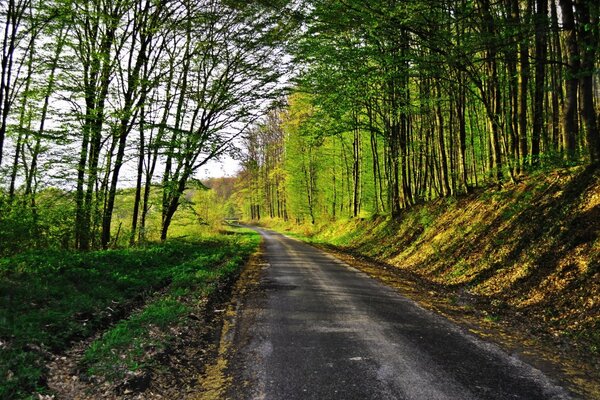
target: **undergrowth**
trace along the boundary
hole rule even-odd
[[[44,390],[45,364],[50,355],[64,352],[74,341],[87,338],[112,325],[86,352],[85,361],[90,373],[116,375],[141,367],[148,361],[144,355],[149,349],[163,346],[168,340],[168,327],[181,321],[188,309],[188,303],[208,294],[219,280],[232,275],[258,245],[259,238],[254,232],[243,230],[234,234],[209,236],[190,241],[174,240],[141,248],[82,253],[61,251],[34,251],[0,259],[0,399],[22,398],[35,390]]]

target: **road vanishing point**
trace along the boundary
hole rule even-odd
[[[227,396],[234,399],[301,400],[314,399],[399,399],[414,400],[525,399],[572,399],[568,391],[537,369],[498,347],[479,338],[441,316],[427,310],[390,288],[330,255],[302,242],[271,231],[257,229],[264,239],[266,266],[259,285],[239,307],[234,344],[232,383]]]

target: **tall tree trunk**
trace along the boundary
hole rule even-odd
[[[520,154],[520,149],[519,142],[520,138],[519,127],[519,74],[518,70],[519,52],[518,43],[514,42],[510,47],[507,53],[506,62],[509,76],[510,120],[510,130],[511,134],[510,151],[510,155],[514,161],[514,169],[513,173],[518,173],[520,169],[521,159],[524,155]],[[520,13],[518,0],[507,0],[507,13],[509,16],[509,23],[515,26],[519,26]],[[516,32],[517,35],[521,32]]]
[[[19,31],[25,12],[31,3],[31,0],[8,0],[6,11],[6,15],[0,63],[0,164],[2,166],[4,145],[6,134],[7,124],[13,101],[12,91],[13,89],[13,72],[14,57],[19,39]]]
[[[467,168],[466,149],[467,149],[466,134],[466,118],[465,114],[466,96],[462,73],[459,73],[459,77],[458,94],[456,102],[457,114],[459,129],[459,153],[460,185],[465,193],[469,192]]]
[[[85,205],[84,196],[85,179],[87,160],[89,149],[89,139],[90,135],[88,127],[84,126],[79,159],[77,169],[76,202],[75,231],[75,247],[78,249],[85,249],[89,248],[89,238],[87,232],[88,230],[85,224],[85,214],[84,209]]]
[[[586,141],[591,162],[595,163],[600,161],[600,132],[597,124],[597,120],[594,97],[594,84],[593,80],[594,74],[594,66],[597,44],[594,33],[598,28],[593,25],[597,24],[598,12],[598,5],[592,5],[590,1],[582,0],[576,0],[575,4],[579,23],[579,37],[581,45],[581,61],[580,84],[583,120],[585,124],[586,132]],[[594,20],[592,25],[592,16],[589,10],[595,10]]]
[[[130,246],[134,246],[136,236],[142,192],[142,183],[144,170],[145,130],[144,124],[146,123],[145,118],[145,107],[142,103],[140,111],[139,134],[139,149],[135,192],[130,236],[129,241]]]
[[[175,97],[172,91],[172,85],[174,74],[174,68],[173,61],[171,58],[170,65],[165,92],[165,103],[163,106],[163,111],[156,136],[153,140],[151,132],[148,142],[147,166],[144,189],[141,214],[138,240],[143,241],[145,237],[147,215],[149,211],[149,203],[152,181],[156,168],[158,160],[159,152],[164,137],[166,132],[166,127],[170,114],[170,110]]]
[[[451,193],[448,177],[448,164],[447,160],[444,128],[445,122],[441,102],[436,105],[437,122],[438,144],[439,159],[440,165],[440,170],[441,192],[443,196],[449,196]],[[442,95],[441,88],[438,80],[437,87],[437,95],[439,99]]]
[[[521,159],[520,168],[524,167],[529,154],[528,143],[528,93],[530,74],[529,47],[528,38],[523,38],[519,44],[519,94],[519,151]],[[520,23],[523,26],[528,24],[531,17],[532,9],[532,1],[528,0],[526,12]]]
[[[557,7],[556,0],[550,0],[551,10],[551,29],[552,33],[551,38],[551,53],[549,57],[554,61],[551,66],[551,86],[552,132],[551,142],[552,146],[551,150],[555,153],[559,152],[561,137],[561,123],[560,119],[561,109],[564,104],[563,97],[562,76],[563,74],[562,69],[563,59],[561,47]]]
[[[539,165],[540,161],[540,143],[542,138],[546,135],[545,130],[544,107],[546,61],[547,57],[548,0],[536,0],[536,10],[534,19],[535,33],[535,80],[533,110],[533,121],[531,145],[531,161],[532,165]]]
[[[489,0],[480,0],[484,29],[489,41],[486,46],[486,66],[489,77],[486,86],[481,83],[478,85],[487,114],[490,134],[488,142],[490,147],[489,158],[490,172],[496,181],[502,180],[502,163],[500,142],[502,110],[501,103],[501,95],[498,74],[497,46],[496,39],[497,34],[496,29],[496,24],[490,8],[490,4]]]
[[[29,54],[27,62],[27,75],[25,78],[25,87],[23,97],[22,95],[21,108],[19,114],[19,129],[11,173],[9,189],[9,197],[11,204],[14,198],[16,181],[18,173],[18,167],[21,154],[24,149],[24,143],[29,139],[29,132],[31,129],[31,116],[29,116],[28,121],[25,121],[27,115],[28,93],[29,93],[32,79],[33,69],[33,58],[35,47],[35,38],[32,37]]]
[[[116,0],[110,5],[110,10],[104,10],[98,15],[91,15],[94,19],[92,25],[88,19],[81,28],[83,32],[80,37],[79,50],[84,72],[84,78],[85,116],[83,129],[84,133],[78,167],[78,176],[76,210],[76,242],[79,249],[84,250],[89,250],[93,242],[92,231],[92,213],[96,216],[98,203],[94,198],[99,172],[99,164],[102,142],[102,133],[105,116],[105,105],[108,95],[114,64],[114,59],[111,53],[116,40],[117,26],[121,17],[121,0]],[[99,7],[99,3],[93,3],[92,7]],[[95,42],[99,40],[99,47],[95,48]],[[87,166],[87,180],[84,178]],[[94,46],[89,49],[88,45]]]
[[[580,66],[579,48],[576,33],[575,21],[572,0],[560,0],[560,4],[562,13],[562,22],[566,45],[567,54],[566,77],[566,96],[563,111],[563,121],[562,144],[566,159],[571,160],[575,158],[577,149],[578,123],[577,117],[578,77]]]
[[[357,217],[359,213],[360,197],[360,142],[359,140],[360,136],[360,132],[357,126],[354,128],[353,149],[353,162],[352,173],[353,177],[352,204],[352,216]],[[358,124],[358,120],[355,114],[355,124]]]
[[[49,105],[51,96],[55,89],[56,73],[61,55],[64,47],[67,34],[67,30],[62,27],[57,37],[57,41],[54,55],[51,61],[49,77],[48,76],[47,85],[44,92],[44,99],[40,117],[39,127],[36,136],[35,143],[31,152],[30,170],[26,180],[25,194],[31,196],[31,203],[35,215],[35,190],[33,182],[37,174],[38,163],[38,159],[41,152],[41,140],[45,132]]]
[[[392,123],[389,128],[391,131],[391,138],[388,149],[387,156],[390,170],[388,184],[388,189],[391,196],[391,210],[392,216],[397,217],[400,215],[401,207],[401,202],[399,186],[399,147],[398,143],[399,139],[399,125],[396,123]]]
[[[110,241],[111,233],[111,223],[120,171],[123,163],[127,138],[131,129],[131,123],[134,118],[136,113],[134,107],[144,104],[146,97],[146,82],[149,78],[148,73],[148,56],[147,51],[152,39],[152,35],[148,35],[143,31],[153,29],[152,25],[148,26],[143,26],[148,22],[147,18],[150,3],[146,3],[144,10],[135,10],[141,15],[135,16],[140,19],[137,32],[133,32],[133,40],[134,44],[139,34],[139,50],[133,66],[132,59],[130,56],[127,74],[127,81],[126,92],[124,96],[124,101],[118,133],[118,145],[116,158],[113,170],[111,182],[107,200],[102,220],[101,246],[106,249]],[[145,76],[139,76],[143,70]],[[140,83],[142,87],[140,91]]]
[[[172,205],[172,199],[175,198],[179,199],[181,193],[174,192],[173,182],[177,182],[178,178],[172,171],[173,165],[173,160],[176,149],[180,147],[178,143],[182,120],[184,117],[185,101],[188,83],[188,76],[190,60],[189,57],[189,48],[188,46],[183,65],[183,69],[181,75],[181,85],[177,107],[175,116],[174,127],[169,144],[162,183],[163,191],[161,229],[161,240],[166,240],[166,236],[172,217],[171,212],[174,213],[177,207]],[[188,36],[191,29],[191,21],[188,25]]]

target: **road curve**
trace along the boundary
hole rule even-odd
[[[269,231],[258,229],[265,241],[267,267],[260,285],[261,289],[239,312],[242,319],[252,314],[252,321],[244,334],[248,337],[234,340],[236,365],[230,397],[237,399],[291,400],[296,399],[409,399],[413,400],[526,399],[570,399],[568,392],[554,383],[540,371],[456,326],[444,318],[422,308],[417,304],[330,255],[291,238]]]

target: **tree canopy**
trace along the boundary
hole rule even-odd
[[[396,216],[411,205],[439,197],[465,193],[478,186],[514,181],[531,169],[599,162],[600,146],[597,87],[598,83],[599,6],[591,1],[528,0],[426,1],[306,0],[301,7],[303,25],[290,40],[288,48],[296,70],[294,93],[288,100],[288,106],[258,124],[252,149],[274,130],[284,130],[280,140],[285,156],[277,166],[259,161],[265,156],[249,151],[249,157],[257,157],[256,187],[268,187],[270,172],[261,169],[283,168],[286,172],[284,198],[277,201],[290,205],[284,217],[305,220],[385,214]],[[272,209],[269,196],[244,202],[245,209]],[[282,121],[277,127],[268,121],[275,119]]]
[[[197,178],[196,172],[209,161],[235,151],[233,143],[263,111],[281,88],[279,82],[285,72],[280,36],[280,23],[274,11],[264,7],[217,0],[186,1],[122,0],[65,1],[11,0],[2,4],[0,11],[3,46],[0,97],[0,164],[3,189],[1,202],[3,226],[10,225],[11,218],[27,215],[31,230],[41,235],[37,199],[41,190],[52,187],[60,188],[73,202],[72,233],[62,241],[80,249],[110,246],[114,227],[112,223],[117,189],[133,185],[137,187],[130,235],[132,243],[143,238],[151,185],[160,183],[162,190],[162,239],[166,238],[173,216],[181,203],[183,193]]]

